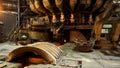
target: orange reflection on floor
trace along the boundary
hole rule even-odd
[[[60,47],[63,46],[59,43],[55,44],[58,46],[56,47]]]

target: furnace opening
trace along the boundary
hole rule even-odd
[[[15,57],[15,58],[11,60],[11,62],[20,63],[24,66],[22,67],[27,66],[31,64],[48,64],[49,62],[43,57],[35,52],[24,52],[23,55]]]

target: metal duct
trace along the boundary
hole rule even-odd
[[[102,15],[102,19],[108,17],[110,14],[113,8],[112,4],[112,0],[107,0],[103,7],[105,10],[104,12],[99,15]]]
[[[73,13],[74,9],[74,8],[77,3],[77,0],[70,0],[71,13],[71,15],[70,20],[72,24],[75,20],[74,15]]]
[[[60,21],[63,22],[65,21],[65,17],[67,18],[71,17],[70,18],[71,23],[75,22],[76,19],[76,22],[80,22],[80,23],[84,24],[85,22],[91,24],[92,22],[92,25],[94,21],[92,21],[96,19],[96,15],[97,16],[103,12],[104,8],[107,8],[103,6],[105,5],[107,1],[112,1],[110,0],[65,0],[67,1],[61,0],[29,0],[30,4],[29,2],[31,10],[36,13],[42,13],[48,16],[50,21],[52,20],[53,24],[54,23],[58,21],[56,20],[60,18]],[[60,11],[60,17],[58,17],[59,15],[58,8]],[[71,13],[69,17],[69,14],[66,14],[69,13],[69,9]],[[65,12],[67,11],[67,13]],[[70,6],[67,6],[68,5]],[[66,15],[68,16],[65,16]]]
[[[49,11],[45,8],[42,2],[42,0],[33,0],[35,1],[34,4],[37,10],[43,13],[48,16],[49,15]]]
[[[58,7],[60,11],[63,11],[63,0],[55,0],[55,3],[57,7]]]
[[[95,5],[94,3],[94,8],[92,8],[91,13],[89,16],[89,18],[88,22],[90,25],[93,24],[93,17],[92,13],[93,13],[103,5],[104,1],[105,0],[96,0]]]
[[[113,7],[112,6],[112,1],[111,0],[107,0],[105,4],[103,5],[104,11],[103,13],[99,14],[96,18],[96,22],[97,22],[108,17],[109,17],[110,13],[111,12]]]
[[[93,13],[95,11],[102,6],[104,2],[104,0],[96,0],[96,2],[93,9],[92,10]]]
[[[39,14],[38,10],[36,9],[34,5],[34,1],[33,0],[29,0],[29,5],[32,11]]]
[[[52,6],[50,2],[50,0],[43,0],[43,4],[45,8],[49,10],[52,14],[52,21],[53,23],[57,22],[57,19]]]
[[[55,5],[56,3],[57,9],[58,7],[61,13],[60,18],[60,22],[64,22],[65,20],[63,9],[63,0],[55,0]]]
[[[93,24],[93,15],[92,14],[102,7],[104,4],[104,0],[96,0],[95,4],[93,4],[93,6],[90,12],[89,18],[88,22],[90,25]],[[94,7],[94,8],[93,9],[93,7]]]
[[[37,54],[42,56],[46,61],[47,59],[47,63],[48,62],[51,64],[56,64],[61,58],[62,54],[62,50],[55,45],[51,43],[45,42],[36,42],[38,43],[30,44],[29,45],[24,47],[24,46],[21,47],[14,50],[7,55],[6,60],[7,61],[11,61],[17,57],[22,55],[26,52],[30,52],[37,53]]]

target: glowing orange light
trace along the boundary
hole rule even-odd
[[[59,43],[55,44],[58,46],[56,47],[61,47],[61,44]]]
[[[0,0],[0,12],[2,9],[2,1]]]
[[[0,0],[0,11],[2,11],[3,7],[2,9],[2,1]],[[0,17],[2,13],[0,12]]]

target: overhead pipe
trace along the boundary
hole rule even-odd
[[[50,12],[45,8],[42,2],[44,0],[33,0],[35,1],[34,4],[37,10],[40,12],[44,13],[45,15],[49,20],[50,22],[49,15],[50,17]]]
[[[51,14],[50,13],[44,6],[42,2],[44,0],[33,0],[35,1],[34,4],[35,8],[40,12],[44,13],[47,17]]]
[[[111,0],[107,0],[105,4],[103,5],[104,11],[104,12],[100,14],[97,16],[96,15],[96,20],[97,22],[102,20],[106,18],[108,18],[109,14],[110,16],[110,12],[111,12],[113,7],[112,2]]]
[[[53,23],[57,22],[57,20],[56,16],[54,12],[53,6],[51,6],[50,0],[44,0],[42,1],[45,8],[49,10],[52,14],[52,21]]]
[[[28,3],[31,10],[36,13],[40,15],[43,15],[43,13],[37,10],[34,4],[35,1],[33,0],[28,0]]]
[[[94,7],[91,12],[94,12],[102,6],[104,2],[104,0],[96,0]]]
[[[112,11],[113,7],[112,3],[113,5],[112,0],[107,0],[107,1],[103,7],[105,10],[103,14],[102,12],[102,20],[104,18],[108,18],[109,15],[110,17],[110,12]]]
[[[71,9],[71,15],[70,19],[71,23],[75,22],[74,14],[73,11],[74,13],[74,8],[77,3],[77,0],[69,0],[69,2]]]
[[[90,13],[88,22],[90,25],[93,24],[93,13],[97,11],[98,9],[103,8],[101,6],[103,5],[104,1],[105,0],[96,0],[95,4],[94,4],[92,9]]]
[[[16,4],[9,2],[11,3],[7,2],[4,2],[4,1],[0,3],[0,10],[7,11],[12,11],[17,12],[18,6]]]
[[[83,12],[89,8],[92,3],[92,0],[78,0],[77,2],[77,6],[75,7],[76,9],[75,8],[76,12]]]
[[[65,20],[63,9],[63,0],[55,0],[55,3],[57,7],[60,11],[61,13],[60,18],[60,22],[64,22]]]
[[[96,27],[97,24],[106,19],[109,17],[110,13],[111,12],[113,7],[112,6],[112,0],[107,0],[103,6],[104,10],[102,13],[96,16],[96,20],[95,21],[94,26],[91,32],[91,36],[95,35],[93,34],[97,32],[95,31],[97,31],[95,27]]]
[[[21,20],[21,16],[19,15],[21,15],[20,8],[20,0],[18,0],[18,4],[17,2],[18,6],[17,4],[18,9],[17,13],[18,11],[17,19],[18,17],[17,25],[16,23],[17,27],[19,27],[21,23],[20,18]]]
[[[58,32],[63,28],[64,24],[62,24],[56,29],[56,33],[60,33]]]
[[[77,18],[79,23],[81,24],[85,23],[85,18],[84,13],[86,13],[86,11],[90,6],[92,2],[92,0],[78,0],[77,5],[75,8],[76,14],[77,12],[76,17],[79,17]]]
[[[34,5],[34,1],[32,0],[30,0],[28,1],[30,9],[34,12],[39,14],[39,13],[35,7]]]

